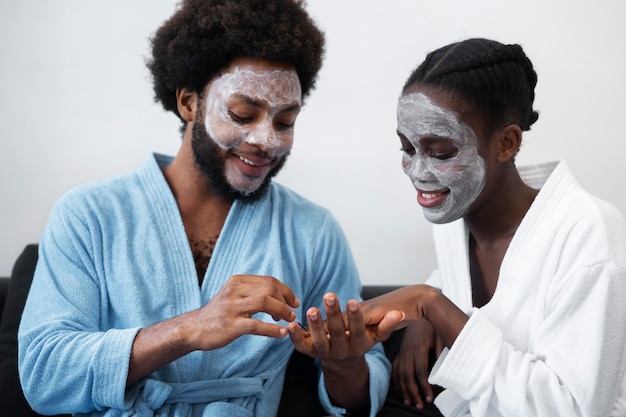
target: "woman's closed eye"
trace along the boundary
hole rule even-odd
[[[449,152],[445,152],[429,151],[429,153],[428,153],[430,157],[440,160],[446,160],[455,157],[458,153],[459,152],[455,149]]]
[[[435,137],[425,137],[420,143],[422,149],[421,153],[431,158],[439,160],[445,160],[450,159],[458,155],[458,148],[453,141],[447,138]]]
[[[405,138],[401,136],[400,135],[401,146],[400,150],[404,153],[410,156],[411,156],[415,155],[416,151],[414,146]]]

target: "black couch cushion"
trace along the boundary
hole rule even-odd
[[[6,416],[21,417],[36,417],[40,415],[31,409],[26,401],[19,381],[17,363],[17,333],[24,306],[32,280],[38,256],[38,245],[32,244],[27,246],[15,262],[8,288],[0,326],[0,409]]]

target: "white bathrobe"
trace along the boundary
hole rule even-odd
[[[521,176],[530,186],[541,189],[515,234],[502,262],[497,287],[491,301],[481,308],[473,308],[468,252],[469,232],[463,220],[433,227],[439,267],[427,282],[437,287],[471,317],[450,350],[445,349],[430,375],[430,382],[447,388],[434,402],[446,416],[574,417],[626,416],[625,370],[626,366],[626,226],[623,216],[612,206],[594,197],[580,188],[564,162],[520,168]]]

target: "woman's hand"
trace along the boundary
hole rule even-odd
[[[418,284],[401,288],[363,302],[361,306],[364,322],[370,331],[374,330],[389,312],[396,311],[404,316],[402,321],[398,322],[397,329],[408,326],[410,322],[422,318],[430,322],[442,341],[443,345],[450,348],[468,320],[468,316],[437,289],[424,284]]]
[[[361,305],[365,324],[368,326],[377,326],[389,311],[398,311],[404,314],[403,320],[398,327],[399,329],[410,324],[406,321],[416,320],[424,316],[424,305],[431,299],[440,295],[440,292],[431,286],[422,284],[418,285],[403,287],[398,289],[362,302]]]
[[[419,409],[424,409],[424,400],[430,403],[434,400],[433,387],[428,383],[430,354],[432,350],[437,358],[443,349],[441,340],[436,334],[432,325],[426,320],[422,318],[410,323],[404,332],[398,353],[393,362],[392,381],[406,404],[413,404]]]

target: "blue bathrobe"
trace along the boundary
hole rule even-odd
[[[314,306],[322,307],[322,296],[329,291],[336,292],[341,302],[360,297],[360,280],[346,240],[337,222],[327,210],[315,205],[275,182],[265,197],[254,203],[235,202],[228,215],[201,287],[177,204],[160,170],[172,160],[161,155],[151,155],[135,173],[75,188],[55,204],[40,243],[39,260],[19,330],[19,372],[26,398],[38,412],[117,416],[274,416],[278,406],[287,362],[294,348],[289,338],[277,339],[251,335],[243,336],[224,348],[206,352],[193,352],[158,370],[129,390],[125,388],[132,344],[139,329],[201,307],[209,301],[233,274],[273,275],[288,285],[302,302],[296,313],[302,319],[307,308]],[[384,400],[391,368],[378,345],[366,357],[370,372],[370,392],[373,416]],[[346,410],[332,406],[320,377],[319,394],[323,405],[330,414],[340,414]],[[274,322],[267,314],[257,314],[259,319]]]

